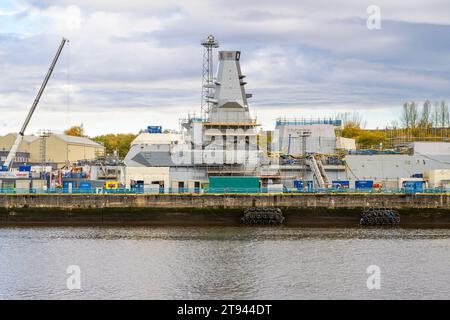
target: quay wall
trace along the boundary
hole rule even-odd
[[[77,194],[28,194],[0,195],[0,226],[21,224],[114,225],[140,224],[145,225],[228,225],[238,224],[245,208],[252,207],[277,207],[282,209],[285,216],[287,225],[314,226],[322,227],[331,226],[358,226],[361,210],[366,207],[391,208],[396,209],[401,215],[401,226],[412,226],[450,227],[450,194],[364,194],[254,194],[170,194],[146,195],[126,194],[117,195],[111,194],[95,194],[91,195]]]

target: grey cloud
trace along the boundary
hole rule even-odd
[[[221,49],[237,49],[242,51],[242,69],[248,80],[247,90],[255,95],[249,102],[253,111],[274,110],[282,109],[315,108],[339,111],[342,106],[357,110],[363,107],[367,110],[384,109],[388,112],[406,100],[449,99],[450,59],[450,26],[435,23],[441,20],[439,11],[431,3],[424,12],[438,17],[425,24],[415,8],[411,19],[405,19],[402,9],[382,0],[384,19],[381,31],[368,31],[365,26],[365,2],[351,0],[339,4],[323,1],[258,1],[258,7],[251,3],[233,0],[213,2],[181,1],[156,2],[140,1],[123,2],[115,1],[77,1],[83,16],[82,30],[74,33],[69,50],[64,51],[40,106],[43,113],[49,110],[64,113],[68,93],[63,87],[68,84],[67,68],[70,69],[70,83],[74,88],[70,95],[70,106],[72,114],[91,114],[94,118],[100,114],[102,120],[107,121],[108,112],[147,112],[150,120],[154,114],[167,113],[163,118],[177,126],[177,119],[193,108],[199,109],[202,54],[200,40],[209,33],[215,34],[221,44]],[[49,28],[28,36],[0,33],[0,54],[4,75],[0,80],[0,112],[12,106],[26,110],[31,102],[59,42],[62,30]],[[58,19],[58,12],[73,1],[46,1],[38,2],[22,1],[46,13],[51,12],[51,19]],[[129,128],[134,124],[123,121],[104,128],[108,131],[122,131],[120,127]],[[104,15],[98,12],[114,14],[114,19]],[[403,10],[411,8],[403,4]]]

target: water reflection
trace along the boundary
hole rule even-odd
[[[22,298],[65,299],[141,298],[156,299],[286,299],[319,298],[323,299],[350,298],[374,299],[383,298],[450,298],[450,253],[448,249],[450,242],[450,230],[376,229],[323,229],[224,227],[196,227],[116,228],[94,227],[87,228],[0,228],[0,299]],[[66,267],[73,264],[79,265],[82,272],[82,291],[71,291],[66,288]],[[380,266],[382,273],[382,290],[368,290],[366,286],[366,267],[372,264]]]

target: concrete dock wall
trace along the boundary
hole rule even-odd
[[[245,195],[241,194],[233,195],[110,195],[79,195],[71,194],[45,195],[0,195],[0,225],[32,224],[83,225],[125,225],[129,224],[156,225],[238,225],[244,209],[251,206],[262,207],[277,207],[282,208],[286,225],[313,226],[323,227],[330,226],[358,226],[362,207],[387,207],[397,209],[402,216],[401,225],[417,227],[450,227],[450,195],[440,194],[392,195],[382,194],[311,194]]]
[[[63,209],[86,208],[206,208],[244,208],[252,206],[263,207],[304,208],[325,208],[330,209],[339,208],[387,207],[408,209],[406,208],[437,208],[450,209],[450,194],[419,194],[409,195],[401,194],[397,195],[391,194],[281,194],[273,195],[265,194],[249,195],[245,194],[221,195],[172,194],[166,195],[122,195],[104,194],[96,195],[58,194],[27,195],[0,195],[0,208],[59,208]]]

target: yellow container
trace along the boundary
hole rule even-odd
[[[106,182],[105,185],[105,189],[118,189],[119,187],[119,183],[114,181],[110,182]]]

